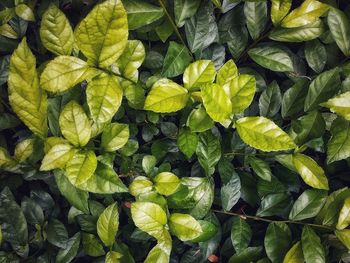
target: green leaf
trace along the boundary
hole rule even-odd
[[[104,251],[102,243],[100,241],[95,235],[88,233],[83,232],[82,237],[82,243],[84,250],[85,253],[89,256],[94,257],[98,257],[104,255],[105,255],[105,251]]]
[[[134,30],[143,26],[149,25],[150,24],[159,19],[163,16],[163,10],[162,8],[143,1],[141,0],[123,0],[122,4],[123,3],[127,12],[127,17],[129,28],[129,30]]]
[[[91,135],[91,126],[88,118],[85,113],[83,108],[75,101],[72,101],[65,105],[65,106],[60,114],[59,119],[59,125],[62,133],[65,138],[70,142],[76,146],[85,146],[89,142]]]
[[[222,206],[224,210],[229,211],[230,211],[233,206],[238,202],[240,197],[241,197],[241,182],[239,176],[233,171],[234,172],[230,172],[230,179],[227,183],[223,184],[220,190],[220,194]],[[222,172],[220,172],[220,167],[221,160],[219,163],[219,170],[221,176]]]
[[[164,60],[163,67],[161,73],[162,76],[167,77],[175,77],[183,73],[186,68],[190,63],[191,61],[191,57],[187,49],[184,45],[179,44],[175,42],[171,41]]]
[[[270,182],[271,181],[272,173],[268,163],[263,160],[252,156],[253,157],[249,157],[249,163],[255,173],[262,179]]]
[[[288,13],[292,5],[292,0],[272,0],[271,11],[271,19],[274,25],[278,25],[282,20]]]
[[[69,239],[68,240],[66,244],[66,248],[62,249],[59,250],[56,257],[56,263],[68,263],[72,261],[76,256],[76,255],[78,252],[80,241],[80,234],[79,232]]]
[[[291,232],[287,224],[283,223],[279,223],[270,223],[266,231],[264,242],[265,250],[268,257],[272,262],[282,262],[285,254],[286,254],[292,243],[292,237]]]
[[[68,239],[68,233],[63,223],[56,219],[52,219],[48,224],[46,228],[47,240],[53,245],[60,248],[66,248],[66,246]]]
[[[336,230],[335,233],[337,237],[349,251],[350,247],[350,230],[346,229],[342,230]]]
[[[144,109],[149,110],[156,112],[166,113],[173,112],[180,110],[185,107],[189,97],[187,89],[186,89],[172,81],[168,79],[161,79],[154,83],[151,90],[146,98]]]
[[[66,164],[73,156],[75,152],[74,148],[69,144],[57,144],[52,147],[45,155],[42,161],[40,168],[41,171],[47,171],[59,168],[60,169],[64,169],[66,165]]]
[[[182,241],[186,241],[194,239],[200,236],[203,232],[201,226],[197,220],[190,215],[186,214],[174,213],[170,215],[169,220],[169,226],[172,233]]]
[[[208,221],[202,220],[198,220],[197,222],[199,223],[202,230],[202,232],[199,236],[194,239],[191,240],[191,242],[204,242],[211,239],[217,233],[218,229],[218,227],[213,223]]]
[[[237,253],[238,254],[242,253],[249,245],[252,235],[252,231],[249,225],[245,220],[240,218],[241,217],[235,217],[233,220],[232,224],[231,233],[231,241],[234,248]]]
[[[209,116],[215,121],[219,122],[223,122],[229,118],[231,114],[232,110],[232,104],[229,97],[222,86],[220,86],[217,84],[207,84],[201,87],[201,94],[205,108]]]
[[[80,22],[75,30],[75,38],[78,47],[91,63],[100,67],[105,68],[109,66],[119,58],[123,52],[127,44],[128,34],[127,14],[121,1],[117,0],[107,0],[95,6],[91,12]]]
[[[327,5],[315,0],[305,0],[299,7],[295,9],[291,12],[283,19],[281,23],[282,27],[291,28],[303,26],[311,23],[315,21],[321,16],[329,9],[328,5]]]
[[[190,159],[193,154],[195,153],[198,143],[198,138],[196,134],[192,132],[187,128],[182,128],[184,129],[180,129],[177,140],[177,145],[181,152],[185,154],[188,159]]]
[[[321,73],[322,72],[327,61],[327,52],[325,47],[319,40],[315,39],[315,40],[307,42],[306,41],[305,48],[305,57],[309,66],[317,73]]]
[[[329,28],[333,38],[342,52],[346,55],[344,56],[350,56],[350,46],[349,42],[350,36],[350,23],[348,18],[345,13],[340,10],[335,8],[331,8],[328,14],[327,20]]]
[[[350,120],[350,91],[348,91],[328,100],[327,102],[320,104],[324,107],[326,107],[328,108],[333,112],[341,116],[347,120]]]
[[[214,65],[212,61],[208,60],[198,60],[198,61],[191,63],[186,69],[184,73],[183,78],[184,87],[188,89],[188,90],[192,90],[197,88],[201,88],[203,86],[208,83],[212,83],[214,81],[216,74],[216,70]]]
[[[326,177],[323,169],[311,158],[305,155],[298,153],[297,153],[293,155],[293,163],[298,172],[306,184],[307,184],[314,188],[327,190],[329,189],[327,176]]]
[[[27,45],[26,38],[23,38],[22,42],[21,42],[11,56],[10,60],[8,81],[9,101],[13,110],[17,115],[32,132],[42,137],[46,137],[47,133],[47,97],[45,92],[40,89],[39,84],[38,74],[36,70],[36,59]]]
[[[262,93],[259,99],[259,107],[260,115],[265,117],[270,118],[274,117],[279,111],[281,106],[282,98],[281,92],[277,82],[273,81]]]
[[[115,239],[119,226],[119,216],[118,207],[116,203],[113,203],[106,208],[99,217],[97,223],[97,231],[98,235],[105,245],[109,247],[112,246],[115,241]]]
[[[294,149],[296,146],[292,139],[272,121],[264,117],[246,117],[239,119],[236,123],[236,128],[239,135],[244,142],[254,148],[264,151],[278,151]]]
[[[166,214],[162,208],[158,205],[150,202],[134,202],[131,206],[131,212],[132,218],[136,226],[143,231],[156,238],[160,237],[165,226],[167,222],[167,218]]]
[[[228,95],[231,101],[232,107],[232,113],[239,113],[246,109],[252,102],[253,100],[256,89],[256,82],[255,77],[251,75],[242,74],[234,78],[228,83],[224,85],[224,90]]]
[[[74,41],[74,37],[72,28],[68,20],[63,12],[54,4],[50,4],[50,5],[43,15],[42,18],[40,28],[40,38],[42,43],[46,49],[57,55],[69,55],[72,53]]]
[[[28,6],[26,4],[22,4],[22,3],[15,7],[15,11],[16,15],[23,19],[24,20],[34,22],[35,20],[35,16],[32,9]]]
[[[100,162],[99,162],[96,169],[94,173],[85,183],[77,185],[78,188],[85,191],[102,194],[108,194],[128,192],[128,189],[123,183],[116,173],[113,168]]]
[[[313,110],[317,108],[319,104],[326,101],[336,94],[340,87],[340,79],[339,68],[335,68],[324,72],[319,75],[311,82],[305,102],[304,109],[305,111],[309,111]]]
[[[152,173],[154,170],[156,163],[157,165],[157,160],[155,156],[151,155],[145,155],[142,160],[142,168],[144,172],[148,175]]]
[[[301,240],[303,253],[305,260],[306,263],[310,263],[315,262],[325,263],[326,262],[325,255],[325,251],[323,246],[321,243],[320,239],[311,227],[307,226],[304,226],[302,232]]]
[[[236,65],[232,59],[230,59],[222,66],[218,72],[216,80],[216,83],[222,86],[229,83],[231,80],[238,76],[238,70]]]
[[[71,88],[85,80],[89,80],[96,76],[96,75],[100,74],[100,70],[91,67],[84,61],[78,58],[69,56],[58,56],[53,60],[48,63],[45,68],[40,77],[40,86],[44,89],[48,91],[56,93],[65,91]]]
[[[121,261],[120,259],[124,256],[120,253],[115,251],[109,251],[106,255],[105,263],[120,263]]]
[[[85,213],[89,213],[89,208],[88,201],[89,195],[88,193],[77,188],[72,185],[62,171],[55,171],[54,173],[56,182],[59,190],[63,196],[67,199],[70,204]]]
[[[336,227],[337,229],[341,230],[347,227],[350,223],[350,198],[346,198],[348,199],[345,199],[344,203],[340,211],[338,221]]]
[[[211,131],[206,132],[199,135],[199,140],[198,145],[196,151],[197,156],[200,164],[203,168],[207,175],[211,175],[214,173],[215,169],[215,165],[217,164],[221,157],[221,147],[219,139],[213,135]]]
[[[194,132],[203,132],[210,129],[214,126],[214,122],[207,113],[204,107],[201,107],[197,109],[193,109],[188,117],[187,121],[187,125],[193,133]]]
[[[289,219],[294,221],[298,221],[314,217],[319,213],[326,201],[327,197],[327,192],[322,190],[309,189],[305,191],[304,191],[295,202],[289,215]]]
[[[113,152],[122,148],[127,142],[129,138],[129,126],[126,124],[114,123],[110,123],[104,130],[102,134],[101,141],[101,148],[105,151],[109,152]]]
[[[108,75],[100,75],[89,82],[86,90],[87,104],[88,104],[91,117],[95,123],[98,128],[103,127],[105,123],[109,122],[117,112],[121,104],[123,95],[123,91],[116,76]]]
[[[327,162],[330,163],[348,158],[349,156],[350,158],[350,122],[345,120],[341,118],[337,118],[332,124],[330,131],[332,135],[332,136],[328,142],[327,147]]]
[[[263,253],[263,247],[261,246],[257,247],[249,247],[244,250],[240,253],[235,254],[231,257],[230,258],[228,262],[231,263],[238,263],[255,262],[260,259]]]
[[[303,263],[305,262],[303,254],[302,246],[300,241],[299,241],[292,246],[292,247],[287,253],[284,258],[283,263]]]
[[[199,0],[175,0],[174,3],[174,8],[175,20],[176,24],[178,27],[182,27],[185,23],[186,19],[187,19],[195,15],[200,5],[201,1]]]
[[[292,203],[292,199],[289,193],[281,192],[283,193],[279,193],[269,194],[262,199],[259,209],[257,211],[256,215],[261,217],[262,216],[269,216],[278,215],[282,216],[288,213],[291,207]]]
[[[158,193],[167,196],[173,194],[178,189],[180,185],[180,181],[178,177],[174,174],[170,172],[163,172],[158,174],[157,174],[154,179],[155,187]]]
[[[283,118],[294,116],[298,114],[303,111],[304,107],[305,99],[306,96],[308,91],[307,87],[309,83],[306,79],[302,79],[300,80],[299,80],[291,87],[284,93],[282,101],[281,113]]]
[[[264,30],[265,27],[268,20],[267,13],[267,4],[264,0],[263,2],[245,2],[244,7],[244,12],[246,20],[246,22],[249,33],[253,40],[257,40]]]
[[[282,49],[278,47],[270,45],[264,45],[259,47],[250,49],[248,53],[251,59],[261,66],[276,72],[292,72],[294,71],[292,59],[288,53]]]
[[[95,153],[92,151],[79,151],[81,152],[76,152],[73,156],[68,162],[66,166],[66,170],[65,174],[71,183],[75,186],[82,184],[88,181],[95,171],[97,166],[97,161]]]

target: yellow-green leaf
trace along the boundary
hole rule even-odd
[[[169,219],[169,225],[171,232],[175,235],[182,241],[186,241],[194,239],[201,235],[202,231],[202,228],[198,221],[190,215],[188,214],[172,213]]]
[[[333,112],[343,117],[347,120],[350,120],[350,91],[349,91],[330,99],[326,102],[321,104],[323,106],[328,108]]]
[[[118,230],[119,224],[119,216],[118,207],[116,203],[113,203],[106,208],[99,217],[97,223],[97,231],[98,235],[104,244],[109,247],[113,245]]]
[[[281,23],[282,27],[290,28],[304,26],[313,22],[314,22],[321,16],[329,9],[329,6],[318,1],[314,0],[305,0],[299,7],[295,9],[291,12],[283,19]]]
[[[345,199],[344,203],[340,211],[337,224],[336,227],[337,229],[341,230],[347,227],[350,223],[350,198],[346,198],[348,199]]]
[[[73,87],[83,81],[92,79],[95,76],[101,73],[100,70],[91,67],[84,61],[78,58],[69,56],[59,56],[47,64],[43,72],[40,77],[40,86],[44,89],[48,91],[56,93],[65,91]]]
[[[335,233],[337,237],[349,251],[350,249],[350,231],[349,229],[345,229],[343,230],[336,230]]]
[[[91,126],[88,118],[85,113],[83,108],[75,101],[72,101],[66,104],[61,113],[59,117],[59,124],[61,131],[63,135],[68,141],[77,146],[82,146],[86,145],[89,141],[91,136]]]
[[[201,92],[203,103],[208,114],[214,121],[219,122],[223,122],[230,118],[232,111],[232,105],[231,101],[229,97],[226,93],[223,87],[217,84],[212,83],[201,87]]]
[[[216,79],[216,83],[222,86],[223,86],[228,83],[233,79],[238,76],[238,70],[236,65],[232,59],[230,59],[222,66],[218,72]]]
[[[20,4],[15,7],[15,11],[16,15],[23,19],[24,20],[32,22],[35,21],[35,17],[33,12],[31,8],[25,4]]]
[[[244,142],[252,147],[260,150],[269,152],[272,151],[277,151],[290,150],[295,148],[296,146],[292,139],[280,128],[272,121],[264,117],[245,117],[240,119],[236,122],[236,126],[238,134]]]
[[[95,153],[92,151],[79,151],[81,152],[76,152],[66,165],[66,170],[65,174],[71,183],[76,186],[84,183],[90,179],[94,173],[96,169],[97,165],[97,159]]]
[[[90,13],[80,22],[75,31],[75,36],[78,47],[89,60],[93,64],[105,68],[109,66],[119,58],[123,52],[127,44],[128,32],[127,15],[121,0],[108,0],[96,5]]]
[[[102,132],[101,145],[102,149],[108,152],[112,152],[117,150],[123,147],[127,142],[129,138],[129,126],[126,124],[115,123],[111,123],[105,128],[103,134]]]
[[[65,15],[55,4],[51,4],[45,12],[42,17],[40,29],[40,35],[41,41],[45,48],[57,55],[70,55],[72,51],[74,42],[74,37],[72,28],[68,20]]]
[[[6,149],[2,147],[0,147],[0,169],[3,169],[7,170],[7,168],[14,168],[12,167],[16,166],[17,162],[11,157]]]
[[[200,88],[203,85],[207,83],[211,83],[214,81],[216,74],[216,70],[213,62],[209,60],[199,60],[197,61],[192,63],[186,68],[184,73],[183,75],[183,79],[184,87],[188,89],[188,90],[192,90],[196,88]]]
[[[26,139],[17,144],[15,148],[15,152],[14,155],[15,159],[21,163],[25,161],[33,154],[34,150],[34,148],[35,140],[31,138],[32,139]]]
[[[73,157],[75,150],[74,151],[72,145],[68,144],[58,144],[56,145],[55,145],[47,152],[42,161],[40,168],[41,171],[46,171],[56,169],[58,168],[63,169],[66,165],[67,162]]]
[[[16,31],[8,24],[2,24],[4,25],[0,25],[0,35],[7,37],[7,38],[16,39],[18,38],[18,35]]]
[[[298,153],[297,153],[293,155],[293,163],[297,171],[300,175],[306,184],[307,184],[314,188],[327,190],[329,189],[327,176],[326,177],[323,169],[311,158],[305,155]]]
[[[281,21],[288,13],[292,5],[292,0],[271,0],[272,4],[271,5],[271,19],[274,25],[278,25]]]
[[[189,97],[187,89],[186,89],[172,81],[168,79],[161,79],[154,83],[151,90],[147,96],[144,107],[145,110],[150,110],[155,112],[166,113],[175,112],[185,107]]]
[[[304,263],[304,258],[302,249],[300,240],[298,242],[293,245],[292,247],[287,253],[284,258],[283,263]]]
[[[12,108],[17,115],[32,132],[42,137],[46,137],[48,127],[47,126],[47,98],[46,94],[39,86],[38,74],[36,70],[36,59],[30,50],[26,42],[26,38],[24,38],[12,55],[10,61],[8,81],[9,95],[9,101]]]
[[[147,177],[143,176],[139,176],[135,178],[129,186],[129,190],[130,194],[136,197],[140,194],[145,193],[152,191],[153,187],[153,184]]]
[[[174,174],[170,172],[161,172],[163,173],[159,173],[154,179],[155,185],[155,187],[158,193],[167,196],[173,194],[178,188],[180,185],[180,181],[178,177]]]
[[[115,251],[109,251],[106,255],[105,263],[118,263],[122,262],[119,260],[124,256],[120,253]]]

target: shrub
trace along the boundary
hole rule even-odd
[[[285,0],[258,1],[212,0],[175,0],[171,1],[121,0],[89,1],[6,0],[1,2],[0,53],[1,114],[0,119],[0,222],[1,262],[149,262],[275,262],[294,263],[349,262],[350,236],[350,191],[347,186],[349,181],[350,133],[350,38],[349,5],[347,1]]]

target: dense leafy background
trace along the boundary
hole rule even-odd
[[[275,0],[268,1],[208,0],[100,0],[1,0],[0,5],[0,234],[0,262],[182,262],[260,262],[295,263],[350,262],[350,192],[349,186],[350,146],[350,4],[345,0],[307,1]]]

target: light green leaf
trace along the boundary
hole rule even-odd
[[[326,102],[321,104],[323,106],[328,108],[333,112],[343,117],[347,120],[350,120],[350,91],[349,91],[330,99]]]
[[[96,75],[101,74],[99,70],[91,67],[84,61],[78,58],[69,56],[59,56],[47,64],[43,72],[40,77],[40,86],[44,89],[48,91],[56,93],[65,91],[71,88],[85,80],[89,80],[96,76]]]
[[[292,209],[289,214],[289,219],[292,220],[297,221],[306,219],[314,217],[319,213],[326,201],[327,197],[327,192],[322,190],[309,189],[305,191],[304,191],[295,202],[293,205]]]
[[[264,30],[265,27],[268,20],[267,13],[267,5],[266,1],[261,1],[259,2],[245,2],[244,7],[244,12],[246,20],[246,23],[249,33],[253,40],[254,40],[258,39],[261,34]]]
[[[178,189],[180,185],[180,181],[178,177],[174,174],[170,172],[162,172],[155,176],[154,181],[157,192],[163,195],[167,196],[173,194]]]
[[[189,97],[187,89],[184,88],[172,81],[168,79],[161,79],[154,83],[151,90],[146,98],[144,109],[149,110],[156,112],[166,113],[173,112],[180,110],[185,107]]]
[[[288,13],[292,5],[292,0],[271,0],[272,3],[271,8],[271,19],[274,25],[278,25],[282,20]]]
[[[346,198],[348,199],[345,199],[344,203],[340,211],[338,221],[336,227],[337,229],[341,230],[349,226],[350,222],[350,198]]]
[[[252,156],[253,157],[249,157],[249,163],[255,173],[262,179],[270,182],[271,181],[272,173],[268,163],[264,161],[263,160]]]
[[[251,75],[242,74],[232,79],[230,82],[229,82],[224,85],[224,89],[226,93],[229,97],[231,101],[232,107],[232,113],[239,113],[246,109],[250,105],[253,100],[256,89],[256,82],[255,77]]]
[[[158,243],[155,247],[152,248],[152,249],[147,256],[147,257],[144,262],[145,263],[167,263],[170,261],[171,243],[171,238],[167,231],[166,230],[162,231],[168,235],[170,240],[169,244],[164,244],[165,242]]]
[[[156,238],[161,237],[162,232],[167,222],[167,217],[165,212],[159,205],[149,202],[134,202],[131,206],[131,212],[132,218],[136,226],[143,231],[151,235]]]
[[[332,136],[328,142],[327,147],[327,162],[330,163],[348,158],[349,156],[350,158],[350,122],[345,120],[341,118],[337,118],[332,124],[330,132],[331,132]]]
[[[310,226],[304,226],[302,232],[301,240],[303,253],[305,260],[306,263],[313,263],[315,262],[324,263],[326,262],[325,255],[325,251],[323,246],[321,243],[320,239],[314,231]]]
[[[147,175],[152,174],[152,173],[154,170],[156,163],[157,165],[157,160],[155,156],[151,155],[145,155],[142,159],[142,168],[143,170]]]
[[[97,165],[97,161],[95,153],[92,151],[83,151],[79,152],[76,152],[66,165],[66,170],[65,174],[71,183],[75,186],[82,184],[89,180],[90,177],[92,176],[96,169]]]
[[[195,153],[198,143],[198,138],[196,134],[192,132],[187,128],[182,128],[184,129],[180,129],[177,140],[177,145],[181,152],[185,154],[188,159]]]
[[[72,28],[68,20],[63,12],[54,4],[50,4],[50,5],[43,15],[42,18],[40,28],[40,38],[42,43],[46,49],[57,55],[69,55],[72,53],[74,41],[74,37]]]
[[[340,10],[332,7],[328,13],[328,17],[327,20],[330,31],[333,37],[341,51],[346,55],[344,56],[350,56],[350,42],[349,44],[350,36],[350,23],[348,18],[345,13]]]
[[[264,45],[259,47],[250,49],[248,53],[252,60],[261,66],[276,72],[292,72],[294,71],[292,59],[288,53],[282,49],[278,47],[269,45]]]
[[[194,16],[200,5],[201,1],[199,0],[175,0],[174,3],[174,8],[175,20],[176,24],[178,27],[182,27],[185,23],[186,19],[190,18],[190,17]]]
[[[201,87],[201,94],[205,108],[208,114],[214,121],[219,122],[223,122],[230,118],[232,110],[232,104],[229,97],[222,86],[220,86],[217,84],[207,84]]]
[[[75,30],[75,34],[76,42],[78,47],[91,63],[100,67],[105,68],[109,66],[119,58],[123,52],[127,44],[128,34],[127,14],[120,0],[107,0],[95,6],[91,12],[80,22]]]
[[[287,224],[283,223],[279,223],[270,223],[267,228],[264,240],[264,244],[267,256],[273,262],[282,262],[285,254],[286,254],[292,243],[292,235],[290,230]]]
[[[214,223],[208,221],[202,220],[201,220],[196,221],[200,224],[202,231],[202,233],[196,238],[191,240],[191,242],[204,242],[209,240],[214,236],[217,234],[218,228]]]
[[[316,109],[320,103],[325,102],[336,94],[340,88],[341,83],[340,80],[339,68],[335,68],[329,71],[325,71],[319,75],[311,82],[305,102],[304,109],[306,111],[310,111]]]
[[[111,120],[118,110],[121,104],[123,95],[123,91],[116,76],[109,75],[101,75],[89,82],[86,90],[87,102],[90,112],[91,118],[95,121],[94,125],[96,125],[97,133]]]
[[[345,229],[343,230],[336,230],[335,233],[337,237],[349,251],[350,249],[350,231],[349,229]]]
[[[113,245],[118,230],[119,224],[119,216],[118,207],[116,203],[113,203],[106,208],[99,217],[97,221],[97,231],[98,235],[105,245],[109,247]]]
[[[35,20],[35,16],[32,9],[28,6],[26,4],[22,4],[22,3],[15,7],[15,11],[16,15],[23,19],[24,20],[32,22],[36,21]]]
[[[292,247],[287,253],[284,258],[283,263],[303,263],[305,262],[301,245],[301,242],[299,241],[292,246]]]
[[[26,139],[18,143],[15,148],[14,157],[18,162],[22,163],[24,162],[33,154],[35,145],[35,139],[31,138],[27,139]]]
[[[147,177],[143,176],[139,176],[135,178],[129,186],[129,190],[130,194],[136,197],[141,194],[146,193],[152,191],[153,187],[153,183]]]
[[[216,83],[222,86],[229,83],[231,80],[238,76],[238,70],[236,65],[232,59],[230,59],[222,66],[218,72],[216,80]]]
[[[252,147],[264,151],[275,151],[290,150],[295,148],[296,146],[290,137],[272,121],[264,117],[247,117],[239,119],[236,123],[236,128],[239,135],[243,141]]]
[[[186,47],[185,46],[172,41],[171,41],[169,45],[169,47],[164,60],[163,67],[161,73],[162,76],[167,77],[175,77],[183,73],[185,69],[189,64],[191,61],[191,57]]]
[[[62,133],[65,138],[70,142],[76,146],[82,146],[86,145],[89,141],[91,136],[91,126],[89,120],[86,115],[83,108],[75,101],[72,101],[65,105],[65,106],[60,114],[59,119],[59,125]]]
[[[106,255],[105,263],[119,263],[122,261],[120,260],[123,256],[124,255],[120,253],[115,251],[109,251]]]
[[[304,26],[311,23],[315,21],[321,16],[329,9],[328,5],[327,5],[315,0],[305,0],[299,7],[295,9],[291,12],[283,19],[281,23],[282,27],[291,28],[297,27]]]
[[[82,237],[82,246],[83,244],[84,252],[89,256],[94,257],[98,257],[104,255],[105,253],[103,246],[101,242],[95,235],[88,233],[83,232]]]
[[[41,171],[47,171],[55,169],[64,169],[66,165],[66,164],[73,156],[76,150],[74,150],[72,146],[69,144],[59,144],[55,145],[47,152],[42,161],[40,168]]]
[[[192,132],[203,132],[207,130],[212,128],[214,126],[214,122],[207,113],[204,107],[201,106],[201,107],[197,109],[193,109],[188,117],[186,126],[187,125],[189,127]]]
[[[47,97],[45,92],[40,89],[39,85],[38,74],[36,70],[36,59],[27,45],[26,38],[23,38],[22,42],[21,42],[13,53],[10,59],[8,82],[9,100],[11,106],[13,110],[17,115],[32,132],[42,137],[46,137],[47,133]]]
[[[101,141],[101,148],[104,150],[108,152],[112,152],[122,148],[127,142],[129,138],[129,126],[126,124],[114,123],[110,123],[104,130],[102,134]]]
[[[188,89],[188,90],[192,90],[198,88],[200,88],[204,85],[208,83],[212,83],[214,81],[216,74],[216,70],[214,65],[212,61],[208,60],[198,60],[198,61],[191,63],[186,69],[184,73],[183,78],[184,87]]]
[[[231,233],[231,241],[234,248],[237,253],[238,255],[248,247],[251,240],[252,235],[252,231],[249,225],[245,220],[240,218],[241,217],[234,217],[232,224]]]
[[[315,39],[315,40],[307,42],[306,41],[305,48],[305,57],[309,66],[317,73],[321,73],[322,72],[327,61],[327,52],[325,47],[319,40]]]
[[[298,153],[297,153],[293,155],[293,162],[295,167],[302,178],[306,184],[307,184],[314,188],[327,190],[329,189],[327,176],[326,177],[323,169],[311,158],[305,155]]]
[[[194,239],[198,237],[202,234],[202,230],[201,226],[197,220],[190,215],[186,214],[174,213],[170,215],[169,220],[169,226],[172,233],[182,241],[186,241]]]

